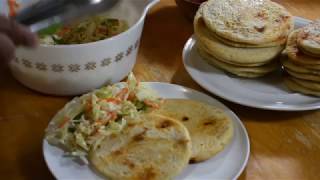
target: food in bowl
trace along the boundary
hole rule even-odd
[[[123,32],[110,38],[93,42],[78,44],[59,44],[55,45],[41,44],[36,49],[31,49],[19,47],[16,52],[16,58],[10,62],[10,66],[13,76],[24,85],[32,89],[46,94],[59,95],[76,95],[83,94],[107,84],[112,84],[123,80],[133,68],[136,61],[138,51],[145,18],[148,10],[160,0],[141,0],[129,1],[121,0],[118,4],[105,14],[106,17],[121,20],[125,20],[130,28]],[[21,8],[27,7],[34,0],[24,0],[21,4]],[[5,8],[0,12],[9,13],[7,6],[2,6],[0,9]]]
[[[79,22],[74,23],[69,25],[56,24],[44,29],[39,31],[38,33],[41,44],[60,45],[58,44],[80,44],[98,41],[117,35],[127,30],[129,26],[125,20],[113,18],[109,18],[105,16],[99,15],[101,16],[96,16],[88,18]]]

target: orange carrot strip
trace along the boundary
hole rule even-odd
[[[108,112],[108,114],[110,117],[110,119],[106,120],[102,120],[100,119],[96,121],[99,125],[104,125],[108,123],[109,121],[113,121],[118,118],[116,117],[118,116],[116,112]]]
[[[112,121],[116,120],[118,116],[116,112],[109,112],[109,114],[111,118],[110,120]]]
[[[109,121],[114,121],[117,117],[117,113],[115,112],[109,112],[108,114],[110,115],[111,119],[103,121],[104,120],[100,120],[96,121],[98,124],[103,125],[107,124]],[[99,131],[99,128],[96,128],[90,135],[90,136],[94,136],[98,134],[99,133],[98,129]]]
[[[127,93],[128,93],[129,89],[128,88],[124,88],[115,96],[121,99],[122,100],[124,100]]]
[[[102,27],[98,28],[97,27],[96,32],[104,34],[108,34],[106,33],[108,32],[106,28],[100,28]]]
[[[98,130],[100,129],[96,128],[90,135],[90,136],[94,136],[100,133],[99,132]]]
[[[134,93],[132,92],[131,91],[128,97],[128,100],[131,101],[133,101],[136,97]]]
[[[65,116],[62,122],[58,127],[59,128],[63,128],[70,120],[70,118],[66,117]]]
[[[70,31],[70,28],[68,27],[64,27],[58,32],[56,33],[60,36],[63,36],[64,34]]]
[[[92,109],[93,107],[91,102],[89,98],[86,102],[85,111],[85,112],[89,112],[93,110]]]
[[[107,102],[111,102],[115,104],[119,104],[122,102],[118,99],[116,98],[109,98],[105,99],[102,99],[102,100]]]
[[[153,102],[148,100],[144,100],[144,103],[149,106],[153,108],[159,108],[159,105]]]
[[[96,123],[101,124],[104,122],[100,119],[96,121]]]

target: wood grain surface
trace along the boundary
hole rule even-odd
[[[224,103],[234,111],[244,123],[248,131],[251,142],[251,154],[247,167],[239,179],[268,179],[272,180],[279,179],[320,179],[320,111],[294,112],[276,112],[259,110],[245,107],[228,102],[218,98],[210,94]],[[42,153],[42,142],[45,129],[50,119],[71,97],[59,97],[49,96],[35,92],[26,88],[16,81],[5,66],[0,66],[0,136],[1,142],[0,147],[0,179],[53,179],[44,161]],[[162,0],[149,13],[146,20],[137,62],[134,72],[140,81],[151,81],[170,82],[202,91],[209,94],[193,81],[182,65],[181,53],[185,42],[193,33],[192,23],[183,16],[173,0]],[[294,15],[312,19],[320,18],[320,0],[276,0],[287,8]]]

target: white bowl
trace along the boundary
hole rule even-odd
[[[108,13],[109,17],[125,19],[129,23],[130,27],[127,31],[108,39],[86,44],[66,45],[41,45],[35,49],[18,48],[16,54],[16,58],[9,64],[14,77],[27,87],[43,93],[58,95],[78,95],[99,87],[105,84],[117,82],[125,78],[132,69],[136,61],[138,48],[146,14],[150,8],[160,0],[121,0],[121,2]],[[23,1],[25,5],[29,1]]]

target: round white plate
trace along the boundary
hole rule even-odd
[[[227,107],[218,101],[209,96],[197,91],[173,84],[161,83],[151,82],[153,83],[148,83],[153,89],[157,91],[160,96],[164,98],[169,98],[190,99],[205,102],[223,109],[232,118],[234,125],[234,137],[231,143],[221,152],[214,157],[204,162],[190,165],[175,179],[197,180],[230,179],[237,179],[246,166],[250,152],[250,145],[248,135],[244,126],[238,117]],[[63,151],[59,148],[48,144],[46,140],[43,141],[43,151],[45,160],[52,174],[58,179],[102,179],[102,177],[95,173],[88,165],[80,164],[68,158],[63,156]]]
[[[195,46],[196,39],[193,35],[186,43],[183,52],[183,60],[185,68],[194,80],[207,90],[214,94],[232,102],[251,107],[272,110],[290,111],[309,110],[320,108],[320,98],[300,94],[292,92],[285,87],[282,81],[280,69],[278,72],[273,73],[261,78],[251,79],[241,78],[224,72],[206,63],[199,55]],[[310,21],[295,16],[295,24],[296,28],[308,24]]]

